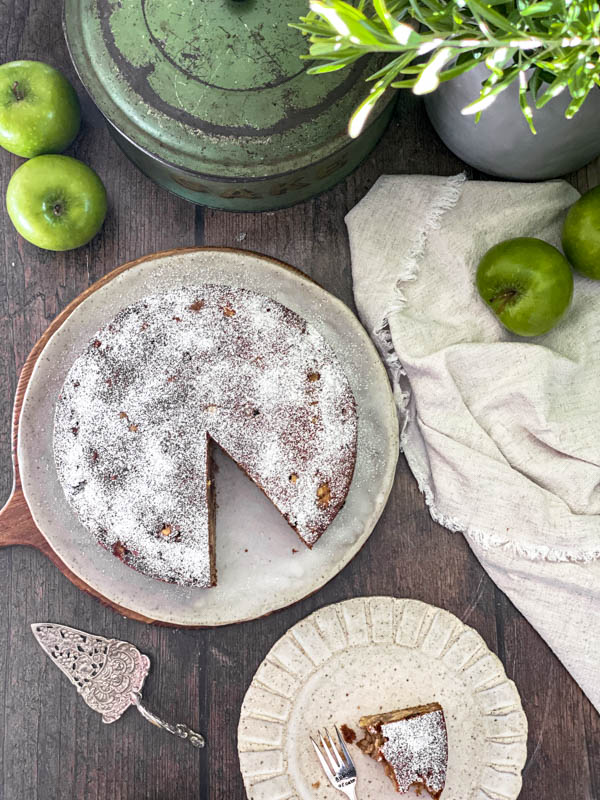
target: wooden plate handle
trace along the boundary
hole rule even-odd
[[[12,441],[13,485],[11,493],[5,504],[0,510],[0,548],[15,545],[33,546],[47,554],[51,551],[49,544],[35,524],[24,496],[21,484],[17,454],[18,431],[24,395],[36,362],[52,331],[52,325],[34,346],[23,366],[18,381],[13,408],[12,429]],[[63,317],[62,313],[57,319],[56,324]]]
[[[31,351],[23,367],[17,387],[13,412],[13,451],[14,485],[10,496],[4,507],[0,509],[0,548],[15,545],[32,546],[44,553],[75,586],[100,600],[104,605],[110,607],[118,613],[140,622],[157,624],[180,628],[186,627],[193,628],[202,627],[195,625],[177,625],[157,621],[114,603],[89,586],[66,566],[55,552],[37,527],[27,505],[21,486],[17,454],[18,431],[24,395],[37,359],[51,336],[57,331],[74,309],[90,295],[123,272],[144,262],[158,258],[205,250],[218,250],[224,252],[242,252],[231,248],[200,248],[194,247],[177,249],[152,254],[124,264],[106,275],[73,300],[53,321]],[[281,262],[264,256],[260,257],[307,278],[300,271]],[[248,251],[243,251],[252,255],[259,255]]]
[[[49,548],[46,541],[35,524],[31,515],[20,486],[15,484],[8,500],[0,512],[0,548],[15,545],[25,545],[35,547],[45,552]]]
[[[97,598],[103,604],[124,615],[145,623],[154,623],[154,620],[124,608],[112,602],[99,593],[88,586],[65,566],[60,559],[54,552],[45,538],[37,527],[31,515],[23,493],[18,475],[18,467],[16,467],[16,477],[12,492],[4,507],[0,509],[0,548],[16,545],[22,545],[35,547],[49,558],[71,582],[80,589]]]

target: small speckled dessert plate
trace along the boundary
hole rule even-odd
[[[19,427],[17,453],[22,488],[33,520],[58,558],[82,584],[127,615],[179,626],[214,626],[252,619],[289,605],[314,592],[333,577],[350,561],[367,539],[385,506],[393,481],[398,453],[398,423],[388,379],[374,346],[355,316],[344,304],[293,268],[254,253],[223,249],[193,249],[153,255],[118,270],[77,304],[48,340],[35,365],[25,393]],[[358,445],[355,472],[345,505],[313,550],[306,549],[268,500],[231,461],[217,453],[217,587],[209,589],[183,587],[155,580],[132,570],[102,548],[80,522],[66,500],[58,480],[52,448],[55,403],[68,370],[96,331],[120,310],[146,296],[182,286],[200,286],[209,282],[255,290],[289,307],[318,329],[335,353],[352,387],[358,409]]]
[[[346,723],[361,737],[357,719],[364,715],[438,702],[444,710],[448,734],[448,770],[441,800],[515,800],[521,790],[521,773],[527,756],[527,722],[515,684],[507,678],[501,661],[489,650],[480,635],[449,612],[418,601],[388,597],[357,598],[323,608],[296,624],[276,643],[258,669],[243,701],[238,732],[238,748],[242,773],[249,800],[336,800],[343,795],[330,786],[315,756],[307,734]],[[359,800],[388,800],[417,796],[415,789],[400,796],[380,765],[353,745],[349,748],[358,773],[357,793]],[[423,789],[420,800],[428,796]]]

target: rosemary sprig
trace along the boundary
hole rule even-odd
[[[310,0],[310,12],[293,25],[309,37],[310,49],[304,57],[320,63],[309,68],[309,72],[316,74],[345,68],[367,54],[391,54],[391,58],[385,66],[369,77],[370,91],[349,120],[349,134],[354,137],[359,134],[373,108],[388,88],[410,88],[416,95],[435,91],[439,84],[484,63],[490,73],[482,85],[480,96],[462,110],[463,114],[479,114],[492,104],[496,96],[518,81],[520,108],[534,134],[534,112],[565,89],[572,96],[565,117],[573,117],[594,87],[600,86],[600,6],[597,0],[362,0],[353,3],[345,0]]]

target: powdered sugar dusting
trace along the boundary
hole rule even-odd
[[[56,409],[54,443],[57,472],[70,504],[100,542],[133,567],[152,576],[184,584],[211,586],[212,554],[207,496],[209,438],[217,442],[266,493],[308,546],[314,544],[343,505],[353,473],[357,430],[355,405],[350,386],[333,353],[319,333],[292,311],[262,295],[242,289],[211,285],[177,290],[149,297],[125,309],[95,335],[66,378]]]
[[[447,736],[443,712],[439,709],[380,726],[382,733],[387,740],[381,748],[381,752],[394,771],[399,793],[407,792],[412,785],[424,784],[428,790],[437,796],[442,792],[445,784],[448,755]]]

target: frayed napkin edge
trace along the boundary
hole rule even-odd
[[[460,197],[467,177],[465,172],[449,177],[437,198],[433,201],[428,214],[419,230],[409,251],[401,263],[399,277],[395,285],[396,301],[388,310],[379,326],[373,329],[372,336],[379,349],[390,376],[400,424],[400,450],[405,453],[406,430],[410,421],[409,408],[411,393],[406,373],[394,346],[388,319],[391,314],[404,308],[407,302],[402,290],[403,283],[417,280],[430,231],[439,229],[445,212],[454,208]],[[522,557],[529,560],[570,563],[587,563],[600,559],[600,549],[588,550],[558,548],[516,542],[493,533],[474,528],[440,511],[435,502],[434,491],[426,477],[415,466],[407,455],[408,463],[433,520],[453,533],[461,533],[484,551],[502,549],[514,556]]]
[[[431,517],[436,522],[452,532],[461,533],[483,550],[502,549],[514,556],[524,557],[529,560],[542,560],[553,562],[587,563],[600,559],[600,549],[588,550],[566,549],[517,542],[489,532],[475,529],[463,522],[440,511],[435,502],[434,491],[425,475],[420,472],[407,454],[405,447],[407,427],[410,421],[409,407],[411,394],[406,373],[394,348],[387,316],[380,326],[372,332],[390,376],[400,424],[400,449],[406,456],[419,490],[423,495]]]

